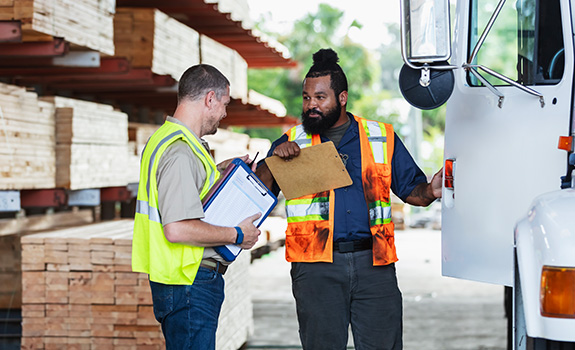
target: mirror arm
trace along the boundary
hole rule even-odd
[[[494,94],[499,97],[498,102],[498,107],[501,108],[505,97],[501,92],[484,78],[477,70],[472,67],[468,65],[464,65],[464,69],[468,70],[471,73],[482,83]]]
[[[464,65],[464,67],[474,68],[478,68],[495,77],[525,92],[534,96],[539,97],[542,109],[545,105],[544,96],[539,92],[528,87],[524,86],[509,78],[487,67],[480,65]]]
[[[478,41],[468,61],[470,63],[472,63],[475,59],[480,48],[485,40],[500,12],[506,0],[500,0],[496,9],[495,10],[486,26],[486,27]]]

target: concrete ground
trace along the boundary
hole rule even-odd
[[[504,287],[475,282],[460,280],[441,276],[441,236],[439,231],[424,229],[409,229],[396,232],[396,242],[399,260],[396,265],[400,287],[404,301],[404,350],[506,350],[506,340],[507,332],[503,303]],[[248,341],[246,349],[301,349],[289,274],[290,265],[284,260],[284,251],[283,247],[253,262],[250,271],[252,281],[251,288],[254,307],[254,333]],[[351,337],[347,349],[354,349]]]

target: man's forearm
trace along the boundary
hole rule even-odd
[[[273,176],[266,163],[264,161],[263,164],[258,167],[255,172],[255,173],[268,189],[272,189],[274,181],[274,180]]]
[[[234,243],[237,235],[236,230],[232,227],[222,227],[209,224],[198,219],[189,219],[170,223],[164,226],[164,233],[167,240],[173,243],[182,243],[197,246],[209,247]]]
[[[433,193],[431,183],[421,183],[414,188],[410,194],[406,199],[406,202],[411,205],[424,207],[429,205],[437,199]]]

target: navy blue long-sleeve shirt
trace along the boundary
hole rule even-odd
[[[350,186],[335,189],[334,241],[349,241],[371,237],[369,221],[369,213],[363,189],[361,170],[361,155],[359,133],[359,126],[355,118],[350,116],[351,123],[342,138],[337,149],[346,164],[346,168],[353,182]],[[397,135],[394,133],[394,150],[391,164],[392,174],[391,189],[395,195],[404,201],[418,184],[427,182],[427,178],[423,172],[417,165]],[[289,139],[285,134],[273,142],[267,156],[272,156],[275,148]],[[277,196],[280,190],[275,181],[272,190]],[[322,142],[330,141],[327,137],[321,136]]]

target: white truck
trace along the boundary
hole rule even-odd
[[[574,24],[575,0],[456,0],[454,10],[447,0],[401,0],[403,68],[400,75],[400,87],[405,98],[416,107],[429,110],[447,102],[444,159],[444,180],[442,204],[442,274],[447,276],[513,287],[512,348],[530,350],[575,350],[575,194],[572,177],[575,163],[574,145],[575,73]],[[450,12],[455,15],[453,29],[450,24]]]

